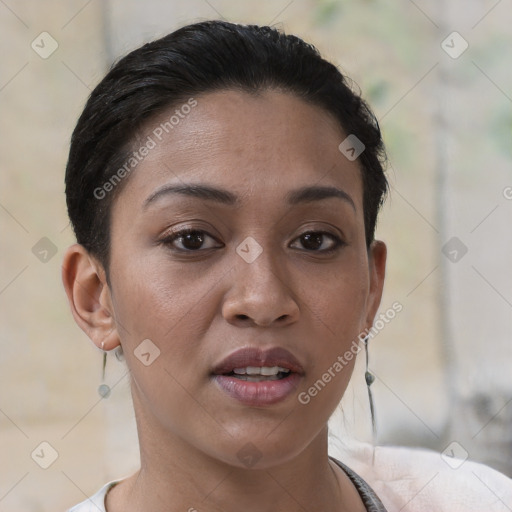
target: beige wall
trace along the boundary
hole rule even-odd
[[[404,310],[372,341],[371,364],[378,378],[374,386],[380,443],[421,445],[441,451],[454,439],[473,457],[512,474],[512,404],[511,360],[512,253],[512,202],[502,192],[512,185],[510,134],[512,125],[512,75],[509,69],[511,3],[450,1],[450,11],[431,2],[282,1],[109,1],[6,1],[0,3],[0,173],[1,266],[0,271],[0,461],[0,510],[22,511],[60,510],[84,499],[106,481],[128,474],[138,466],[137,443],[125,366],[111,357],[107,365],[107,383],[114,388],[110,397],[102,400],[97,391],[101,376],[101,355],[73,322],[59,276],[63,250],[74,241],[66,216],[63,178],[70,135],[89,92],[101,78],[111,58],[188,22],[222,16],[234,22],[276,23],[316,44],[320,50],[358,82],[379,118],[389,150],[392,191],[377,232],[389,245],[389,265],[382,312],[399,300]],[[361,437],[360,428],[368,429],[368,410],[362,385],[364,370],[360,364],[355,374],[355,407],[350,389],[343,407],[351,435]],[[460,31],[470,46],[459,58],[452,59],[440,44],[452,30]],[[46,471],[35,463],[30,454],[45,440],[58,451],[58,458]],[[442,246],[455,235],[469,248],[461,260],[453,263],[442,253]],[[43,60],[30,46],[34,39],[40,52],[51,50],[51,40],[38,37],[45,30],[59,43],[56,51]],[[41,257],[55,246],[57,253],[44,263],[31,252],[35,245]]]

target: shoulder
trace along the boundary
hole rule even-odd
[[[342,455],[350,467],[360,474],[374,490],[386,506],[389,512],[397,511],[403,509],[409,512],[425,512],[435,510],[439,512],[510,512],[512,508],[512,480],[501,473],[483,464],[460,459],[429,450],[400,447],[375,447],[375,458],[372,464],[373,446],[366,444],[359,444],[352,447]]]
[[[66,512],[105,512],[105,497],[108,491],[115,485],[120,481],[112,481],[106,484],[96,493],[90,497],[86,500],[74,506]]]

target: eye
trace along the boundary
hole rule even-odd
[[[308,251],[328,253],[332,252],[341,247],[344,243],[338,236],[324,231],[309,231],[300,235],[296,240],[300,240],[302,244]],[[330,244],[328,241],[330,238]]]
[[[172,233],[161,240],[161,243],[165,245],[170,246],[172,250],[184,252],[197,252],[202,249],[203,250],[214,248],[219,246],[211,242],[206,246],[204,246],[205,240],[209,239],[216,242],[214,238],[206,232],[202,230],[192,229],[188,228]],[[181,244],[181,247],[176,247],[175,243]]]

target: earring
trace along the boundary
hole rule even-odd
[[[108,398],[110,395],[111,390],[109,386],[104,382],[105,380],[105,373],[107,358],[107,352],[104,348],[104,342],[105,344],[104,340],[101,344],[101,349],[103,352],[102,376],[102,384],[98,387],[98,391],[99,395],[103,398]]]
[[[121,362],[124,361],[124,355],[122,345],[119,345],[115,350],[115,355],[117,360]]]
[[[369,363],[369,357],[368,348],[369,336],[366,336],[363,341],[365,346],[366,362],[365,379],[367,387],[370,406],[371,419],[372,423],[372,432],[375,441],[376,433],[376,426],[374,404],[373,397],[371,389],[371,386],[375,380],[375,376],[370,372],[368,367]]]

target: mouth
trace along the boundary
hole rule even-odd
[[[258,348],[247,348],[236,351],[219,363],[212,371],[212,379],[224,393],[245,405],[256,407],[268,406],[284,400],[290,396],[297,387],[304,374],[304,369],[297,359],[287,349],[276,347],[265,351]]]
[[[250,366],[243,368],[236,368],[231,372],[224,375],[236,378],[240,380],[252,382],[258,382],[280,380],[287,377],[291,372],[291,370],[277,366],[270,367],[268,366],[261,367]]]

